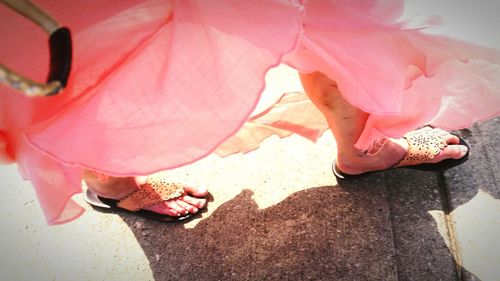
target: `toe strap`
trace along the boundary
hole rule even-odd
[[[436,132],[432,130],[421,130],[417,131],[413,131],[402,137],[408,142],[409,147],[405,156],[396,167],[407,166],[415,165],[424,163],[426,160],[433,159],[443,148],[447,146],[446,140]]]
[[[162,179],[157,177],[153,177],[148,179],[146,183],[140,186],[137,190],[120,200],[117,205],[118,207],[132,211],[137,211],[145,207],[153,205],[160,203],[164,201],[171,200],[180,197],[184,194],[184,190],[182,185],[177,184],[173,183],[169,183]]]

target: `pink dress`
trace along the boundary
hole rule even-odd
[[[348,102],[371,114],[357,146],[364,150],[383,135],[397,137],[427,122],[448,129],[462,128],[500,113],[500,51],[445,37],[426,34],[420,28],[432,25],[432,19],[421,23],[401,18],[404,1],[234,0],[107,0],[64,1],[40,0],[35,2],[72,30],[74,47],[73,68],[67,88],[57,96],[42,98],[27,98],[0,85],[0,162],[16,161],[23,177],[32,181],[49,224],[63,223],[78,217],[84,210],[69,198],[80,191],[81,171],[86,168],[118,176],[142,175],[187,164],[206,156],[237,131],[250,116],[264,87],[264,76],[269,69],[282,62],[304,72],[321,71],[337,82]],[[0,62],[38,80],[44,80],[47,70],[48,53],[45,34],[20,16],[0,5]]]

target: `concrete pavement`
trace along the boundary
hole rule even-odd
[[[223,158],[213,155],[192,165],[168,172],[169,176],[177,181],[208,185],[213,196],[207,211],[200,217],[186,224],[162,224],[127,215],[103,214],[90,209],[77,221],[61,226],[46,226],[29,183],[20,179],[14,166],[2,167],[1,219],[3,223],[0,234],[0,280],[326,280],[500,280],[500,247],[497,240],[500,235],[500,187],[498,183],[500,156],[498,145],[500,118],[460,132],[474,147],[469,161],[444,173],[423,172],[401,169],[374,174],[358,181],[338,183],[329,171],[335,142],[328,131],[316,144],[296,136],[284,139],[270,138],[256,151],[243,155],[235,155]]]

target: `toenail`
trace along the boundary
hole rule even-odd
[[[202,193],[206,192],[207,189],[205,188],[199,187],[197,188],[196,189],[197,193]]]
[[[460,149],[463,153],[466,153],[468,150],[469,149],[465,146],[461,146]]]

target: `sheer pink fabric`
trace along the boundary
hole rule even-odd
[[[459,128],[499,113],[500,97],[498,84],[500,56],[497,51],[444,37],[427,35],[399,20],[403,7],[403,1],[337,1],[227,0],[188,0],[176,1],[148,0],[74,1],[40,0],[35,2],[72,30],[74,43],[74,60],[72,74],[64,93],[54,97],[29,99],[1,86],[0,107],[0,150],[4,159],[15,158],[24,177],[33,183],[49,223],[67,222],[81,214],[82,208],[68,198],[80,190],[81,168],[87,168],[117,176],[141,175],[190,163],[210,153],[241,127],[252,111],[264,86],[264,76],[270,68],[280,63],[286,63],[302,71],[321,71],[337,81],[345,99],[372,115],[357,145],[362,150],[382,136],[398,136],[420,125],[431,122],[446,129]],[[1,6],[0,11],[2,41],[0,45],[0,62],[34,78],[44,80],[47,70],[48,50],[44,45],[47,37],[29,22]],[[307,124],[296,125],[288,119],[282,122],[269,122],[291,131],[298,130],[308,136]],[[452,110],[454,118],[447,118]]]
[[[304,72],[321,71],[336,81],[343,96],[352,104],[370,114],[364,130],[356,145],[360,149],[367,150],[374,141],[385,136],[398,137],[411,130],[428,123],[446,129],[455,129],[462,128],[500,113],[500,51],[441,36],[432,36],[424,33],[409,19],[396,21],[402,13],[403,1],[328,1],[308,1],[305,5],[306,14],[303,18],[304,31],[294,52],[287,54],[284,61]],[[426,26],[435,19],[422,23]]]

